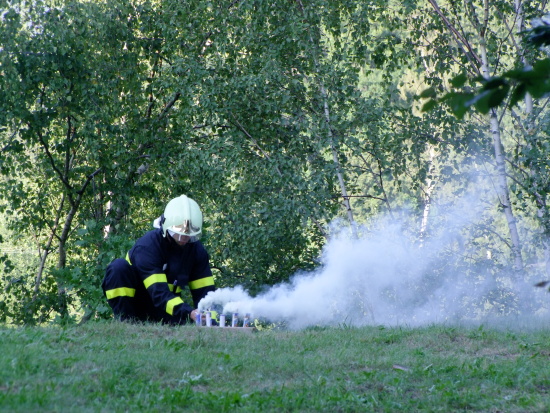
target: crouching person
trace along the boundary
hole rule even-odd
[[[210,266],[208,253],[199,239],[202,229],[202,213],[197,203],[183,194],[168,203],[162,216],[156,220],[154,225],[156,229],[149,232],[137,240],[124,259],[116,259],[106,268],[106,272],[102,285],[103,290],[116,318],[125,321],[151,321],[172,324],[182,324],[196,320],[198,303],[208,292],[216,290]],[[187,285],[190,289],[193,301],[193,306],[183,301],[181,292]]]

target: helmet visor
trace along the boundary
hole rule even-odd
[[[193,225],[190,220],[184,220],[182,224],[181,225],[177,225],[167,228],[170,230],[174,232],[182,235],[191,236],[198,235],[196,234],[200,232],[200,227],[193,226]]]
[[[198,241],[200,237],[200,234],[193,236],[188,236],[177,233],[171,230],[167,230],[167,233],[173,238],[177,241],[181,241],[183,239],[180,237],[187,237],[188,239],[187,243],[192,243]]]

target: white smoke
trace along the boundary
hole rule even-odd
[[[460,232],[479,212],[472,208],[460,208],[461,214],[452,214],[454,220],[446,222],[439,234],[421,244],[404,230],[407,226],[402,222],[381,218],[369,228],[362,227],[358,239],[352,238],[346,230],[336,231],[323,250],[320,268],[312,273],[296,274],[289,282],[276,285],[253,298],[242,287],[222,288],[208,294],[198,305],[201,310],[217,305],[223,307],[223,313],[230,314],[236,312],[241,316],[247,313],[256,318],[283,323],[293,330],[318,325],[397,325],[416,326],[437,323],[449,323],[473,321],[478,323],[497,306],[484,298],[490,291],[495,290],[498,280],[484,274],[465,274],[455,270],[452,263],[441,262],[443,252],[462,243]],[[528,284],[527,296],[532,297],[542,293]],[[435,277],[431,271],[435,265],[440,270]],[[453,258],[447,254],[445,260]]]

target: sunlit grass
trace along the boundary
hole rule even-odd
[[[251,411],[347,411],[420,411],[547,412],[550,398],[550,330],[518,332],[434,326],[420,329],[371,327],[359,328],[313,328],[297,332],[271,330],[251,333],[216,329],[99,322],[76,327],[20,328],[0,328],[0,411],[117,411]]]

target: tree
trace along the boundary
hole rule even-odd
[[[454,52],[446,37],[447,26],[429,18],[421,2],[341,1],[285,2],[259,1],[219,3],[174,0],[85,2],[66,0],[54,7],[41,1],[10,6],[0,21],[1,65],[0,91],[9,97],[0,103],[3,212],[11,217],[11,228],[35,236],[41,260],[22,293],[26,299],[11,301],[21,315],[41,321],[55,313],[66,314],[65,307],[83,305],[90,314],[101,309],[102,294],[99,287],[104,268],[111,259],[123,255],[134,238],[149,228],[169,198],[185,193],[198,201],[205,215],[205,237],[219,286],[242,284],[254,291],[316,266],[319,252],[328,235],[328,225],[335,216],[346,217],[351,227],[381,211],[396,216],[400,205],[409,205],[421,239],[430,237],[430,217],[439,196],[464,191],[466,173],[458,164],[476,153],[486,156],[492,147],[480,135],[480,122],[461,122],[441,107],[422,115],[414,109],[413,98],[420,78],[444,88],[446,75],[460,70],[453,63]]]
[[[11,226],[20,233],[30,233],[41,260],[32,283],[33,297],[24,316],[26,320],[43,319],[53,309],[66,316],[69,296],[65,290],[74,288],[77,281],[89,286],[93,283],[82,274],[71,282],[63,276],[75,227],[80,227],[88,219],[106,220],[103,210],[106,201],[104,186],[113,189],[117,164],[127,166],[135,161],[124,146],[132,137],[129,119],[139,103],[143,70],[139,70],[140,48],[128,49],[138,42],[133,33],[132,22],[127,19],[129,11],[126,5],[114,3],[108,8],[105,4],[66,2],[57,8],[40,1],[32,4],[17,4],[8,8],[1,19],[2,67],[0,90],[5,99],[1,101],[2,149],[2,192],[8,203],[6,210]],[[47,263],[52,252],[57,255],[56,270],[50,270]],[[57,293],[59,302],[52,305],[48,291]],[[44,298],[48,303],[41,307],[41,291],[46,284]]]
[[[176,192],[186,192],[202,203],[219,237],[212,238],[214,266],[223,270],[232,266],[237,276],[249,272],[257,282],[275,282],[311,264],[324,229],[317,215],[327,217],[325,206],[336,205],[331,197],[310,188],[325,189],[327,174],[332,172],[316,145],[289,122],[295,107],[279,108],[274,99],[290,97],[285,85],[302,94],[304,87],[292,79],[292,67],[286,66],[262,73],[265,55],[257,52],[249,62],[241,60],[239,53],[261,46],[249,43],[257,31],[242,31],[248,23],[260,23],[268,14],[254,14],[256,5],[236,13],[234,6],[213,7],[202,2],[138,2],[134,6],[112,2],[98,4],[68,1],[51,8],[40,2],[10,8],[2,20],[3,68],[2,91],[10,90],[11,99],[3,102],[3,174],[8,203],[5,212],[34,233],[42,262],[31,285],[35,293],[24,316],[44,321],[53,310],[65,315],[69,289],[82,299],[88,289],[97,292],[101,274],[93,265],[111,256],[97,247],[106,233],[106,248],[112,247],[118,233],[131,234],[133,220],[141,221],[145,212],[160,213],[161,206]],[[264,100],[266,90],[274,94],[264,107],[251,105]],[[279,64],[293,50],[279,48]],[[47,262],[53,252],[59,257],[52,270]],[[303,168],[304,155],[319,169]],[[302,231],[303,224],[315,227],[314,234]],[[214,27],[225,27],[223,22],[231,23],[224,34]],[[243,98],[249,99],[246,112],[241,106]],[[280,193],[268,202],[264,194]],[[132,212],[140,204],[146,208],[138,214]],[[56,295],[61,299],[56,305],[48,298]],[[87,252],[93,252],[97,260],[86,258]],[[234,227],[226,226],[228,215]],[[94,278],[86,272],[93,269]]]
[[[513,7],[495,2],[467,2],[462,7],[454,3],[444,4],[429,0],[431,7],[437,15],[443,27],[452,41],[445,46],[462,51],[459,56],[461,63],[468,73],[476,75],[486,84],[498,85],[492,77],[504,67],[512,67],[516,62],[525,65],[525,50],[521,48],[518,33],[522,30],[521,25],[517,26],[512,22],[523,22],[525,12],[530,14],[536,11],[537,7],[544,7],[544,4],[530,4],[527,12],[519,2]],[[522,248],[517,227],[513,201],[511,195],[512,182],[522,182],[522,178],[517,176],[513,166],[518,163],[509,163],[511,159],[506,150],[506,144],[501,137],[505,128],[506,112],[500,110],[492,102],[501,101],[506,92],[501,84],[488,93],[484,93],[475,99],[454,93],[447,94],[445,99],[460,117],[465,113],[465,101],[474,104],[488,114],[488,126],[492,136],[495,166],[498,178],[497,192],[500,206],[506,217],[516,271],[523,271]],[[466,78],[464,74],[454,78],[452,85],[457,88],[463,86]],[[432,100],[425,106],[426,110],[435,105],[436,101]],[[435,89],[429,89],[422,96],[429,97]]]
[[[437,97],[429,89],[423,95],[433,97],[425,106],[429,111],[436,102],[448,104],[458,118],[462,118],[470,108],[474,107],[478,111],[485,114],[502,106],[516,119],[523,133],[524,141],[515,153],[513,164],[520,174],[520,179],[514,179],[516,186],[529,195],[537,208],[537,213],[542,230],[541,241],[546,250],[546,274],[550,273],[550,258],[548,244],[550,236],[550,229],[547,203],[549,179],[547,169],[548,152],[542,136],[548,133],[548,123],[544,116],[541,120],[542,110],[532,115],[532,98],[538,99],[547,97],[550,90],[550,59],[532,53],[550,44],[550,28],[547,19],[535,19],[531,29],[525,30],[522,14],[518,20],[518,32],[523,35],[524,48],[521,61],[518,66],[499,75],[489,77],[476,77],[472,80],[481,84],[479,88],[472,90],[465,87],[467,79],[463,74],[452,80],[456,90]],[[522,101],[526,100],[526,111],[529,115],[527,122],[522,122],[514,110]],[[532,66],[527,63],[527,54],[535,61]],[[522,11],[521,4],[516,4],[517,13]],[[536,285],[544,287],[547,283],[543,282]],[[536,118],[541,119],[537,125]]]

